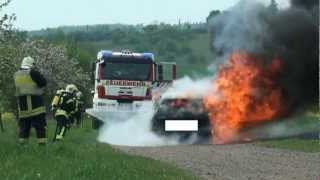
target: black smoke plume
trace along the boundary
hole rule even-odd
[[[298,7],[308,9],[310,10],[311,9],[320,7],[319,6],[319,0],[291,0],[291,5],[295,7]]]
[[[211,20],[211,29],[213,40],[213,47],[224,58],[234,51],[242,50],[266,57],[266,59],[271,59],[275,56],[279,57],[284,60],[283,69],[283,73],[279,79],[279,83],[283,87],[285,94],[288,98],[288,105],[291,110],[300,110],[316,103],[319,101],[319,33],[318,29],[319,25],[319,0],[292,0],[290,8],[277,10],[273,10],[269,7],[255,1],[246,0],[242,0],[234,7]]]

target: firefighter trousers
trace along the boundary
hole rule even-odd
[[[62,140],[66,134],[67,131],[70,127],[70,121],[68,117],[64,115],[58,115],[55,117],[57,122],[57,127],[55,135],[55,140]]]
[[[32,127],[35,129],[37,138],[39,144],[43,144],[46,143],[47,139],[46,138],[46,128],[47,124],[46,123],[45,114],[42,114],[38,115],[25,118],[20,118],[18,123],[19,127],[19,139],[20,143],[22,143],[26,142],[30,135],[30,132]]]
[[[82,112],[79,111],[75,113],[74,117],[76,121],[76,123],[75,121],[76,125],[80,125],[82,122],[81,123],[82,119]]]

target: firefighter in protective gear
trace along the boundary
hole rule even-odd
[[[20,69],[14,74],[14,79],[16,90],[16,95],[18,102],[18,109],[19,123],[18,121],[19,129],[19,139],[20,143],[24,143],[28,140],[31,128],[31,127],[35,128],[38,141],[39,144],[45,144],[47,140],[46,137],[46,121],[45,116],[46,112],[44,104],[43,95],[44,88],[48,82],[39,71],[35,69],[35,60],[30,57],[25,57],[22,62]]]
[[[70,120],[72,112],[74,112],[75,108],[75,93],[77,92],[77,88],[76,86],[71,84],[72,85],[67,85],[66,89],[64,90],[58,90],[52,102],[52,109],[54,113],[54,116],[57,122],[57,126],[56,131],[54,136],[54,140],[62,140],[64,137],[67,131],[70,127]]]
[[[84,110],[83,106],[84,104],[84,103],[81,98],[82,96],[82,94],[79,90],[76,94],[75,103],[75,111],[72,115],[72,122],[73,124],[75,120],[76,125],[79,126],[81,125],[82,115],[82,114]]]

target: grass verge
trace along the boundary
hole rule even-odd
[[[293,132],[291,133],[299,132],[303,130],[307,130],[307,132],[314,132],[309,134],[308,134],[301,136],[297,136],[293,138],[286,138],[270,140],[267,140],[256,143],[261,146],[273,148],[279,148],[299,151],[308,152],[320,152],[320,121],[318,116],[311,115],[313,116],[304,116],[293,119],[287,123],[284,120],[284,123],[279,126],[282,130],[291,131]]]
[[[197,179],[190,174],[171,165],[150,159],[141,157],[128,155],[118,151],[106,144],[97,143],[95,139],[97,132],[91,130],[90,122],[85,123],[83,128],[72,128],[66,137],[64,142],[53,143],[51,142],[44,147],[38,147],[33,137],[27,145],[22,146],[17,144],[16,129],[16,123],[13,121],[5,121],[6,131],[3,133],[0,132],[0,142],[1,146],[0,151],[0,177],[4,180],[14,180],[19,179],[28,180],[43,179],[47,180],[66,179],[70,180],[107,179],[135,180],[148,179]],[[49,127],[48,131],[51,138],[55,124],[54,122],[49,122]],[[34,137],[34,133],[31,135]]]
[[[306,152],[310,152],[312,153],[316,152],[320,152],[320,140],[310,139],[292,138],[290,139],[271,140],[260,142],[256,143],[261,146],[272,148],[277,148],[293,150]]]

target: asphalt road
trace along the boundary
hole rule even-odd
[[[255,180],[261,179],[266,180],[320,180],[320,153],[308,153],[277,149],[267,148],[252,144],[239,144],[235,145],[187,145],[156,147],[138,147],[116,146],[114,147],[128,153],[148,157],[162,161],[172,163],[179,167],[190,171],[196,176],[211,180],[246,180],[250,179]]]

